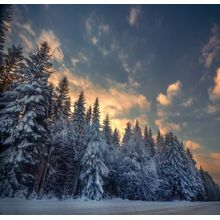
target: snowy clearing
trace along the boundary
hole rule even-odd
[[[162,202],[131,201],[118,199],[98,201],[91,201],[69,200],[62,201],[54,200],[33,200],[11,199],[0,199],[0,214],[59,214],[63,215],[68,214],[74,214],[78,215],[85,214],[119,214],[161,214],[220,214],[220,202],[188,202],[184,201]]]

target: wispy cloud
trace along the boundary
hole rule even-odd
[[[162,105],[164,106],[168,106],[172,104],[172,101],[175,96],[180,92],[182,85],[181,80],[180,82],[179,80],[174,83],[169,85],[167,89],[167,94],[160,93],[157,97],[157,101]]]
[[[77,68],[75,67],[79,64],[85,63],[88,63],[89,59],[88,58],[84,53],[80,52],[75,56],[74,57],[70,57],[70,60],[73,66],[73,68]]]
[[[214,87],[209,89],[209,95],[211,100],[214,101],[219,101],[220,99],[220,68],[218,68],[216,74],[215,78],[214,79],[215,84]]]
[[[200,59],[201,62],[204,63],[205,67],[209,68],[217,57],[219,56],[220,50],[220,33],[219,26],[216,24],[215,23],[211,29],[211,35],[208,41],[204,46],[201,51],[202,53]]]
[[[183,125],[179,123],[175,123],[169,118],[176,116],[174,117],[178,117],[181,115],[177,112],[172,112],[170,108],[172,106],[174,98],[178,96],[178,94],[180,94],[182,88],[182,84],[180,80],[177,80],[177,81],[169,85],[168,86],[166,93],[167,94],[159,93],[159,94],[156,99],[158,103],[156,107],[157,109],[157,118],[154,122],[159,128],[162,134],[165,134],[170,131],[176,131],[174,132],[180,131]]]
[[[33,49],[33,42],[29,39],[31,38],[28,38],[25,34],[21,33],[20,32],[19,37],[21,41],[24,45],[27,50],[29,51]]]
[[[139,6],[135,6],[137,7],[131,7],[129,13],[128,17],[127,17],[129,25],[132,26],[138,26],[139,18],[141,14],[141,7]]]
[[[28,51],[28,52],[34,48],[35,44],[36,32],[34,31],[30,22],[26,23],[20,23],[19,21],[15,21],[14,20],[13,25],[15,28],[17,36],[20,38],[21,44],[23,44],[26,51]]]
[[[208,113],[210,114],[214,114],[220,111],[220,106],[218,105],[208,105],[207,110]]]
[[[193,103],[193,98],[190,98],[188,99],[184,101],[183,101],[181,105],[186,108],[191,107]]]
[[[191,149],[189,150],[193,150],[193,151],[198,149],[201,148],[201,144],[200,143],[193,140],[186,140],[188,141],[184,141],[184,143],[185,147]]]
[[[88,39],[92,44],[94,46],[104,55],[102,56],[107,56],[112,50],[111,51],[111,46],[110,44],[108,48],[104,46],[103,45],[103,37],[110,33],[110,26],[106,23],[102,22],[97,18],[96,14],[93,13],[89,15],[85,21],[85,27]]]
[[[21,43],[26,47],[24,47],[26,51],[30,52],[35,47],[39,44],[44,41],[48,41],[47,42],[50,48],[50,52],[52,56],[52,59],[57,60],[55,61],[59,62],[63,61],[64,55],[64,54],[61,47],[61,42],[52,30],[45,30],[35,31],[30,22],[28,23],[21,23],[17,21],[14,24],[17,29],[18,33],[15,33],[19,36]]]

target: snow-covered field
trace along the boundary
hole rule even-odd
[[[220,202],[188,202],[184,201],[164,202],[155,202],[135,201],[131,201],[118,199],[98,201],[91,201],[69,200],[62,201],[52,200],[34,200],[8,199],[0,199],[0,214],[59,214],[63,215],[68,214],[220,214]]]

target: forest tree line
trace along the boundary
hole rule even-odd
[[[134,126],[128,122],[122,139],[117,128],[113,130],[111,126],[111,120],[107,114],[103,122],[100,121],[100,106],[98,97],[92,106],[86,109],[86,101],[83,91],[79,94],[78,99],[72,104],[69,92],[68,79],[64,76],[56,86],[48,83],[48,79],[52,73],[52,67],[50,49],[46,41],[41,44],[27,56],[24,55],[22,47],[13,45],[6,49],[6,36],[13,13],[13,8],[9,6],[0,7],[0,193],[0,197],[49,198],[67,199],[72,198],[81,198],[97,200],[115,197],[134,200],[187,200],[191,201],[204,200],[220,200],[220,191],[219,187],[205,170],[197,167],[191,151],[185,147],[171,131],[165,135],[161,135],[159,128],[155,140],[151,129],[146,127],[143,132],[137,120]]]

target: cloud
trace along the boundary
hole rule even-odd
[[[136,6],[138,7],[131,7],[129,12],[128,19],[127,17],[129,25],[132,26],[136,26],[138,25],[138,21],[141,14],[141,10],[140,6]]]
[[[219,54],[220,50],[220,35],[219,26],[216,24],[214,24],[211,30],[211,35],[207,44],[203,47],[201,52],[202,52],[200,59],[200,60],[205,66],[205,67],[209,68],[212,64]]]
[[[26,23],[21,23],[17,21],[15,21],[14,24],[16,28],[15,28],[16,36],[18,35],[22,44],[25,46],[24,49],[29,52],[36,47],[36,46],[46,40],[50,48],[50,52],[52,55],[52,59],[57,60],[55,61],[59,62],[63,61],[64,56],[63,52],[61,48],[61,44],[59,40],[52,30],[44,30],[37,32],[41,34],[39,34],[34,30],[30,22]]]
[[[191,149],[189,150],[193,150],[193,151],[198,149],[201,148],[201,144],[195,141],[191,140],[186,140],[188,141],[184,141],[184,143],[185,147]]]
[[[35,45],[35,40],[36,34],[32,27],[31,23],[30,22],[26,23],[21,23],[17,21],[14,21],[13,24],[14,28],[11,30],[15,32],[13,33],[20,38],[21,44],[25,45],[24,46],[24,49],[29,52],[29,51],[33,49]]]
[[[89,59],[88,58],[84,53],[81,52],[80,51],[76,57],[71,57],[70,60],[74,68],[79,64],[82,63],[88,63]]]
[[[32,50],[33,48],[33,44],[31,40],[25,35],[21,33],[20,32],[19,36],[22,42],[28,51]]]
[[[214,79],[215,84],[214,87],[209,89],[209,95],[211,100],[214,101],[219,101],[220,99],[220,68],[218,68],[216,74],[215,78]]]
[[[107,42],[106,41],[104,38],[110,33],[110,26],[106,23],[101,22],[97,17],[96,14],[93,13],[88,16],[88,17],[85,21],[85,27],[87,35],[88,38],[92,45],[96,47],[102,54],[103,56],[107,56],[112,50],[111,45],[108,46],[110,47],[103,46],[103,42]]]
[[[64,61],[63,60],[64,56],[63,52],[61,48],[61,44],[58,38],[57,38],[52,30],[42,30],[41,34],[38,39],[38,43],[40,43],[44,41],[47,41],[48,45],[49,45],[51,54],[52,54],[52,58],[58,62]]]
[[[171,109],[167,109],[168,106],[171,106],[172,103],[174,98],[180,93],[182,86],[182,85],[181,81],[177,80],[176,82],[171,84],[168,86],[166,94],[160,93],[157,97],[156,99],[158,103],[156,107],[157,107],[157,112],[156,112],[158,117],[154,122],[155,124],[160,130],[162,134],[165,134],[170,131],[173,131],[177,132],[181,130],[181,128],[185,126],[184,122],[183,124],[181,124],[175,123],[171,121],[171,115],[172,117],[176,116],[178,117],[180,116],[179,112],[171,112]]]
[[[168,106],[172,104],[172,101],[175,96],[180,92],[182,85],[181,80],[180,82],[179,80],[174,83],[169,85],[167,89],[167,93],[166,95],[162,93],[161,93],[157,96],[157,100],[160,104],[164,106]]]
[[[151,104],[149,100],[143,95],[138,93],[133,89],[130,88],[129,84],[124,83],[120,83],[110,80],[107,82],[105,87],[98,85],[93,82],[87,77],[83,77],[76,74],[72,72],[64,66],[54,71],[49,80],[51,82],[56,85],[63,76],[67,76],[69,81],[71,97],[72,101],[76,100],[80,91],[84,90],[86,98],[87,105],[92,105],[96,97],[99,97],[100,101],[100,106],[102,114],[101,118],[104,118],[105,114],[109,113],[109,114],[112,119],[112,125],[116,126],[117,125],[121,126],[125,126],[128,121],[137,119],[141,115],[145,115],[150,110]],[[137,114],[132,114],[130,113],[137,109]],[[124,127],[119,127],[120,131],[124,131]]]
[[[209,114],[213,114],[219,112],[220,110],[220,106],[216,105],[208,105],[207,110],[207,111]]]
[[[24,32],[25,32],[34,37],[35,35],[36,37],[36,32],[34,31],[30,22],[26,23],[21,23],[17,21],[16,22],[15,20],[14,25],[19,28]]]
[[[72,56],[71,61],[72,64],[75,68],[77,64],[81,62],[80,61],[78,58],[73,58]]]
[[[30,35],[35,36],[36,36],[36,33],[35,32],[32,28],[31,24],[29,23],[24,24],[22,25],[23,29],[27,31]]]
[[[193,99],[192,98],[188,98],[190,99],[185,100],[181,105],[186,108],[191,107],[193,103]]]
[[[107,24],[102,24],[104,23],[100,24],[98,28],[99,28],[99,34],[97,35],[101,35],[103,33],[107,34],[107,32],[108,34],[110,30],[110,26]]]
[[[194,157],[197,162],[197,166],[199,167],[201,166],[204,170],[208,171],[211,175],[212,176],[214,177],[215,181],[219,183],[220,185],[220,171],[219,173],[220,167],[220,153],[218,152],[209,153],[205,152],[203,154],[203,152],[201,153],[196,153],[195,152]]]
[[[161,134],[165,135],[167,133],[171,131],[179,131],[181,130],[181,126],[180,125],[176,123],[168,122],[166,118],[162,117],[160,118],[155,120],[155,123],[160,130]]]

